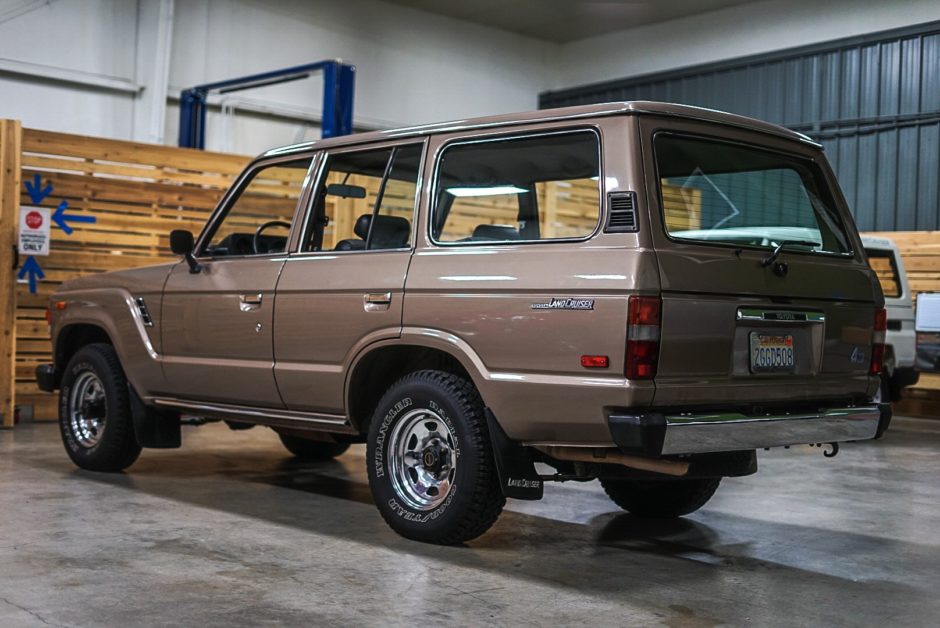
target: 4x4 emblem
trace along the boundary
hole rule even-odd
[[[535,303],[531,305],[531,309],[551,309],[574,310],[594,310],[594,299],[578,298],[560,298],[554,297],[547,303]]]

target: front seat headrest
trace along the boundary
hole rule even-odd
[[[511,241],[521,240],[521,236],[518,230],[510,226],[501,225],[481,224],[476,227],[471,234],[474,240]]]
[[[372,248],[379,249],[402,248],[408,244],[411,228],[410,221],[403,217],[383,215],[377,215],[372,230]],[[357,219],[353,230],[355,234],[363,240],[367,239],[373,219],[372,214],[364,214]]]

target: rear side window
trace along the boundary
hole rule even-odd
[[[359,251],[408,248],[411,242],[412,224],[423,145],[417,144],[327,154],[324,173],[315,193],[312,226],[302,247],[301,251]]]
[[[869,264],[875,272],[880,282],[885,297],[892,298],[897,298],[901,296],[901,285],[897,268],[893,253],[887,250],[873,249],[866,249],[869,260]]]
[[[599,219],[600,189],[599,137],[591,130],[544,135],[456,144],[445,148],[439,160],[435,200],[431,218],[431,233],[433,241],[444,244],[507,243],[587,237],[595,231]]]
[[[767,150],[714,140],[660,133],[654,139],[655,155],[660,181],[665,227],[671,237],[677,239],[774,248],[782,244],[794,249],[810,252],[849,253],[851,249],[843,224],[821,171],[811,160]]]

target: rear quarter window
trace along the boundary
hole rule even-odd
[[[445,148],[439,159],[430,229],[432,240],[439,244],[456,245],[528,242],[589,237],[597,228],[600,212],[600,159],[599,139],[595,132],[586,130],[451,144]]]

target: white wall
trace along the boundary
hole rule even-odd
[[[168,87],[171,96],[191,85],[340,56],[358,67],[354,122],[358,129],[391,127],[535,108],[539,91],[632,76],[782,49],[940,19],[940,2],[933,0],[769,0],[593,38],[561,46],[373,0],[175,0]],[[160,128],[142,119],[151,111],[141,105],[153,84],[143,69],[153,44],[151,18],[154,0],[0,0],[0,117],[18,118],[31,127],[117,138],[139,137],[140,128]],[[322,82],[313,79],[231,95],[237,114],[226,124],[218,113],[210,113],[207,147],[250,154],[277,145],[318,137]],[[164,116],[166,144],[176,142],[178,109],[172,97]]]
[[[616,32],[571,43],[561,47],[553,88],[561,88],[641,75],[779,50],[933,21],[940,20],[940,0],[770,0],[740,5],[704,14]]]
[[[119,82],[133,83],[135,67],[134,50],[135,43],[136,3],[123,0],[67,0],[50,4],[20,0],[0,0],[0,117],[20,119],[26,126],[112,137],[130,137],[134,96],[130,93],[83,86],[78,81],[99,82],[103,79],[115,79]],[[66,84],[50,78],[42,79],[35,74],[66,76],[77,81]],[[14,74],[2,69],[17,68],[25,73]]]
[[[536,108],[538,92],[550,85],[556,45],[375,0],[175,0],[169,79],[170,95],[192,85],[331,58],[341,58],[357,66],[354,124],[357,128],[384,128]],[[135,76],[139,6],[133,0],[58,0],[52,3],[23,0],[0,0],[0,20],[11,13],[14,17],[0,24],[0,117],[20,118],[26,126],[127,139],[133,135],[135,103],[142,99],[129,94],[4,73],[2,59],[67,68],[78,79],[89,75],[145,84],[145,77]],[[220,136],[223,126],[218,114],[210,114],[206,148],[255,153],[276,145],[319,136],[317,120],[321,111],[322,81],[316,78],[231,95],[236,105],[242,96],[280,116],[237,116],[227,137]],[[174,104],[167,110],[164,142],[176,143],[178,108]],[[37,7],[22,15],[15,15],[15,7]]]

